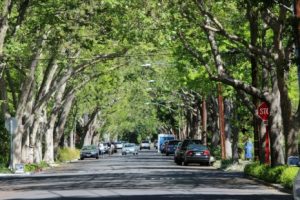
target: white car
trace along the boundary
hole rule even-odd
[[[116,142],[115,145],[116,145],[116,149],[122,149],[123,147],[123,143],[121,142]]]
[[[150,142],[146,140],[145,140],[141,142],[140,146],[140,150],[145,149],[149,149],[150,151]]]
[[[138,155],[138,147],[133,143],[125,143],[124,145],[123,143],[122,154],[123,155],[131,154],[135,155]]]

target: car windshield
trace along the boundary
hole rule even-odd
[[[134,147],[136,145],[134,144],[126,144],[123,146],[128,147]]]

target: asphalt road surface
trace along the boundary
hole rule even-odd
[[[30,199],[49,200],[60,199],[77,200],[81,199],[86,200],[94,200],[98,199],[113,200],[202,200],[236,200],[240,199],[247,200],[288,200],[293,199],[291,195],[248,179],[244,177],[242,173],[224,172],[212,167],[195,165],[183,166],[179,166],[174,163],[171,156],[167,157],[159,154],[154,151],[142,150],[137,157],[132,155],[123,156],[119,153],[111,156],[106,155],[98,160],[94,159],[87,159],[65,164],[48,170],[30,175],[6,176],[0,177],[0,199],[12,199],[17,200]]]

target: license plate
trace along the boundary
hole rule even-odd
[[[199,156],[201,155],[201,153],[197,153],[194,155]]]

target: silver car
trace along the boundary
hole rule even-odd
[[[136,144],[132,143],[125,143],[124,145],[123,143],[122,154],[123,155],[131,154],[135,155],[138,155],[138,146],[137,148]]]
[[[97,146],[93,145],[86,145],[88,146],[83,146],[81,150],[80,151],[80,159],[83,160],[85,159],[83,158],[94,158],[99,159],[99,150]]]

